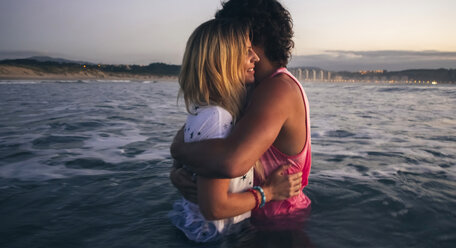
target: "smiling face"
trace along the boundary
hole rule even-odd
[[[247,43],[247,48],[248,50],[244,65],[245,75],[244,82],[247,83],[253,83],[255,80],[255,63],[259,61],[260,60],[258,56],[254,51],[251,44],[250,40],[248,40]]]

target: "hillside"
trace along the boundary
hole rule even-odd
[[[167,79],[174,80],[177,78],[180,68],[178,65],[170,65],[162,63],[153,63],[144,66],[140,65],[122,65],[96,64],[72,61],[61,59],[57,59],[46,57],[33,57],[26,59],[22,59],[6,60],[0,61],[0,79],[133,79],[144,80]]]

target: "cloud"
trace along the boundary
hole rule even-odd
[[[358,56],[375,58],[382,57],[389,57],[393,56],[397,57],[416,58],[430,58],[430,57],[434,58],[438,57],[439,58],[447,58],[456,59],[456,52],[445,52],[429,50],[425,51],[418,51],[396,50],[388,50],[366,51],[356,51],[334,50],[328,50],[324,52],[338,54],[353,55]]]
[[[350,71],[383,69],[393,71],[411,69],[419,69],[456,68],[456,52],[440,51],[435,51],[431,50],[427,51],[390,50],[364,51],[333,50],[328,50],[321,54],[293,56],[289,67],[312,66],[334,71],[341,71],[345,70]]]

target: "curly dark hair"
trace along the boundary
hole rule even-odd
[[[293,37],[293,25],[290,13],[276,0],[230,0],[222,4],[222,9],[217,11],[215,15],[216,18],[236,19],[249,22],[251,26],[252,38],[252,44],[264,47],[264,51],[267,58],[273,62],[277,63],[281,66],[286,66],[291,55],[291,50],[294,46]]]

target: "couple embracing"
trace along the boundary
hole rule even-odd
[[[301,191],[307,185],[311,164],[310,127],[308,100],[302,86],[285,68],[294,47],[291,15],[277,0],[230,0],[222,4],[223,8],[216,13],[216,18],[203,23],[193,32],[188,40],[179,77],[180,90],[189,113],[185,126],[176,136],[171,147],[171,154],[176,160],[170,176],[173,183],[186,197],[175,202],[169,215],[174,225],[184,232],[189,239],[199,242],[213,241],[236,229],[237,224],[250,217],[253,223],[260,228],[279,228],[290,227],[292,218],[310,210],[310,199]]]

